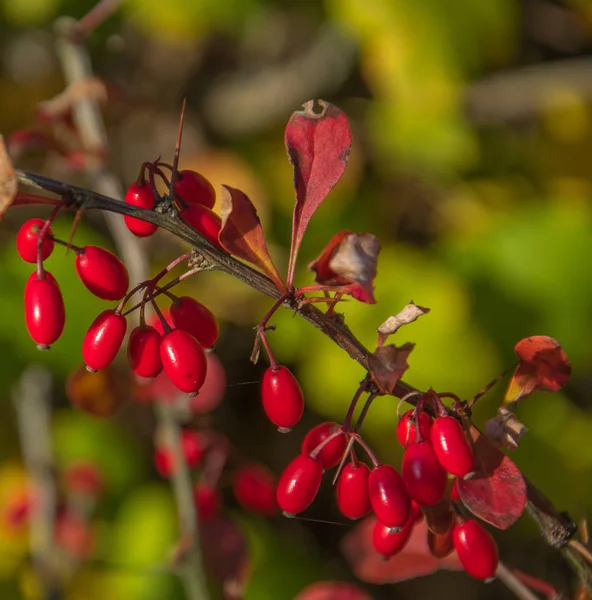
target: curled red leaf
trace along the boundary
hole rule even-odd
[[[311,100],[303,104],[303,110],[294,112],[290,118],[285,131],[285,142],[289,158],[294,170],[294,182],[296,194],[296,204],[294,210],[288,281],[289,287],[292,282],[296,259],[303,236],[311,217],[341,177],[346,167],[351,145],[351,132],[345,114],[335,106],[322,100],[318,100],[318,104],[321,108],[320,112],[314,112],[315,101]]]
[[[343,554],[357,577],[364,582],[376,584],[394,583],[431,574],[440,569],[455,570],[462,570],[462,566],[455,552],[441,558],[433,555],[428,543],[428,529],[424,519],[416,524],[406,545],[399,553],[387,560],[383,559],[375,550],[372,541],[373,528],[376,521],[376,517],[369,517],[358,524],[344,537],[341,547]]]
[[[357,234],[350,231],[342,231],[333,236],[319,257],[310,264],[309,268],[316,273],[315,281],[328,290],[350,295],[359,301],[371,304],[376,302],[373,294],[374,288],[374,280],[377,274],[377,260],[381,245],[373,234]]]
[[[282,291],[287,290],[274,265],[267,248],[260,220],[255,207],[247,195],[243,191],[226,186],[222,186],[221,209],[222,226],[219,235],[220,243],[229,253],[250,263],[265,273],[276,285]]]
[[[519,357],[520,361],[506,391],[504,404],[515,403],[536,391],[543,391],[554,392],[562,388],[567,382],[571,374],[571,365],[561,345],[553,338],[546,336],[533,336],[522,339],[515,347],[515,351]]]
[[[298,595],[294,600],[372,600],[369,594],[358,586],[354,584],[344,582],[326,581],[321,581],[308,586],[302,591]]]
[[[475,476],[470,479],[457,479],[457,488],[463,503],[474,515],[497,528],[504,530],[514,524],[524,511],[527,501],[526,483],[518,467],[505,455],[492,444],[475,426],[471,425],[469,429],[469,434],[473,442],[473,449],[475,457],[476,471]]]

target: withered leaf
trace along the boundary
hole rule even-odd
[[[370,376],[383,394],[392,394],[398,382],[409,367],[407,359],[414,347],[413,343],[407,343],[402,346],[398,347],[394,345],[381,346],[377,348],[375,352],[368,357],[368,364]]]

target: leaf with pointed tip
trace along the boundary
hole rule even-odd
[[[354,584],[344,582],[326,581],[321,581],[308,586],[301,592],[298,595],[294,600],[372,600],[371,596],[364,590]]]
[[[346,167],[351,146],[351,132],[346,115],[335,106],[322,100],[317,100],[322,109],[320,113],[314,112],[314,101],[310,100],[303,105],[303,110],[294,112],[290,118],[285,131],[285,142],[289,158],[294,170],[294,183],[296,194],[296,204],[294,208],[288,284],[291,285],[297,255],[304,233],[313,214],[342,176]]]
[[[372,536],[376,518],[372,516],[365,519],[354,527],[352,531],[345,536],[341,545],[342,552],[358,578],[364,582],[378,584],[395,583],[431,574],[440,569],[455,570],[462,570],[462,566],[455,552],[440,559],[434,556],[428,544],[428,529],[424,519],[416,524],[405,547],[397,554],[386,561],[377,553],[372,542]]]
[[[283,293],[287,290],[273,263],[268,251],[261,224],[254,205],[247,195],[243,191],[222,185],[221,210],[222,225],[219,235],[220,243],[229,253],[252,264],[268,276]]]
[[[510,382],[504,400],[504,405],[515,403],[536,391],[545,391],[554,392],[562,388],[567,382],[571,374],[571,366],[568,359],[559,342],[549,336],[533,336],[522,339],[515,347],[515,351],[521,360]]]
[[[310,264],[309,268],[316,273],[315,280],[326,290],[350,295],[359,301],[371,304],[377,302],[373,296],[374,286],[374,280],[377,274],[377,260],[381,245],[373,234],[357,234],[347,230],[338,233],[331,239],[319,257]]]
[[[408,368],[407,358],[415,346],[411,343],[407,343],[400,347],[393,345],[382,346],[378,347],[374,353],[369,355],[368,360],[368,368],[372,379],[383,394],[392,394],[397,384],[405,372]]]
[[[477,517],[499,529],[505,530],[515,523],[522,514],[526,506],[527,500],[526,483],[518,467],[504,454],[493,445],[472,423],[469,428],[469,434],[472,441],[476,467],[476,472],[474,477],[470,479],[457,478],[457,488],[463,504]]]

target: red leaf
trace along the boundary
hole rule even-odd
[[[319,257],[310,264],[309,268],[316,272],[315,281],[328,290],[352,295],[356,299],[363,302],[372,304],[376,302],[373,293],[374,289],[373,282],[377,273],[377,258],[380,251],[380,245],[377,239],[372,234],[358,234],[348,231],[342,231],[333,236]]]
[[[376,584],[394,583],[431,574],[440,569],[455,570],[463,570],[457,555],[453,553],[443,558],[437,558],[433,556],[428,545],[428,530],[424,519],[415,525],[408,542],[401,552],[385,561],[375,550],[372,543],[372,534],[376,517],[369,517],[357,525],[342,541],[342,552],[352,568],[356,577],[365,582]]]
[[[322,100],[317,100],[322,109],[320,113],[314,113],[314,100],[303,104],[303,110],[294,112],[290,118],[285,131],[285,142],[290,161],[294,169],[294,182],[296,194],[296,202],[293,217],[292,239],[290,253],[290,265],[288,275],[288,285],[291,286],[297,254],[310,218],[341,177],[346,167],[351,145],[351,133],[347,119],[343,112],[333,105]]]
[[[554,339],[547,336],[531,336],[520,341],[515,347],[515,351],[520,358],[520,362],[509,384],[504,400],[504,404],[516,402],[536,391],[559,391],[567,382],[571,374],[571,366],[567,357],[560,344]]]
[[[471,479],[457,479],[457,486],[462,502],[474,515],[497,528],[504,530],[510,527],[523,514],[527,501],[526,483],[520,471],[512,461],[492,444],[477,428],[471,425],[470,430],[470,436],[473,441],[473,450],[475,455],[476,475]]]
[[[276,285],[280,290],[285,292],[286,288],[273,263],[268,251],[264,237],[262,227],[254,205],[244,192],[227,186],[222,186],[221,207],[222,226],[219,236],[220,243],[229,253],[250,263],[265,273]]]
[[[323,581],[310,585],[305,589],[293,600],[372,600],[371,596],[357,585],[343,582]]]

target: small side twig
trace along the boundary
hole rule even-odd
[[[538,596],[535,594],[521,581],[516,576],[504,563],[500,561],[496,573],[498,578],[509,590],[515,594],[515,596],[521,600],[539,600]]]

